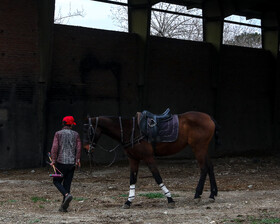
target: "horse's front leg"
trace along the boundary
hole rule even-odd
[[[129,195],[128,199],[123,206],[124,209],[129,209],[132,203],[132,202],[135,198],[135,188],[137,180],[138,170],[139,166],[139,162],[140,161],[129,158],[130,166],[130,186]]]
[[[159,186],[167,198],[168,202],[168,206],[169,208],[173,208],[175,207],[175,203],[171,195],[171,194],[167,188],[164,184],[161,177],[155,162],[154,159],[150,159],[145,161],[150,170],[151,171],[154,178],[156,182]]]

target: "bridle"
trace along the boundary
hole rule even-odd
[[[114,151],[115,154],[114,157],[113,161],[108,165],[106,166],[109,167],[115,162],[116,158],[116,149],[122,144],[117,145],[117,146],[110,150],[107,150],[103,147],[95,142],[96,135],[96,131],[98,126],[99,117],[96,117],[95,127],[93,128],[92,122],[90,117],[88,118],[88,122],[89,128],[88,126],[88,131],[89,147],[88,154],[90,158],[90,168],[91,166],[91,161],[92,157],[93,149],[97,147],[97,146],[103,150],[110,153]]]
[[[97,145],[94,140],[95,140],[96,132],[98,125],[98,117],[96,117],[95,128],[93,128],[92,122],[90,117],[88,118],[89,126],[88,131],[89,147],[88,153],[91,153],[92,152],[92,148],[93,150],[96,146]]]
[[[133,117],[133,124],[131,137],[129,142],[124,142],[124,138],[122,122],[122,118],[120,117],[119,116],[120,131],[121,143],[117,145],[117,146],[110,150],[108,150],[103,147],[95,142],[97,127],[98,129],[98,123],[99,119],[97,116],[96,119],[95,126],[93,127],[91,118],[89,116],[88,121],[88,129],[87,133],[89,141],[89,146],[88,155],[90,156],[92,153],[94,148],[98,147],[107,152],[115,152],[115,157],[111,163],[107,166],[111,166],[114,162],[116,158],[116,149],[120,147],[121,146],[124,148],[132,147],[133,148],[135,143],[138,143],[145,138],[145,136],[141,134],[141,131],[139,136],[134,136],[135,128],[135,117]]]

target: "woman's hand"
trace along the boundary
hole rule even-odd
[[[81,163],[80,160],[77,160],[76,162],[76,166],[80,168],[81,167]]]

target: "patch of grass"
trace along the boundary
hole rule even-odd
[[[265,218],[261,219],[257,219],[251,220],[251,224],[278,224],[280,223],[280,219],[278,218]]]
[[[48,202],[48,200],[44,198],[35,196],[36,197],[31,197],[31,200],[35,203],[39,201],[40,202]]]
[[[143,196],[146,197],[150,199],[157,198],[164,198],[164,195],[161,193],[147,193],[143,194],[139,194],[139,196]]]
[[[17,201],[18,200],[11,199],[6,201],[1,201],[0,204],[1,206],[5,204],[6,203],[16,203]]]
[[[244,219],[238,219],[238,218],[234,220],[234,221],[238,223],[242,223],[246,220]]]
[[[86,198],[78,197],[74,197],[73,200],[78,201],[84,201],[88,199]]]
[[[29,221],[30,224],[36,223],[40,222],[40,219],[37,219]]]
[[[39,205],[39,208],[44,208],[44,206],[43,205]]]

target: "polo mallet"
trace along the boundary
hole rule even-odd
[[[58,170],[55,166],[56,165],[52,165],[54,172],[54,174],[51,174],[48,176],[53,177],[63,177],[63,173],[62,175],[61,171]],[[48,153],[49,160],[51,161],[52,164],[52,161],[50,153]],[[57,171],[60,173],[55,172]]]

